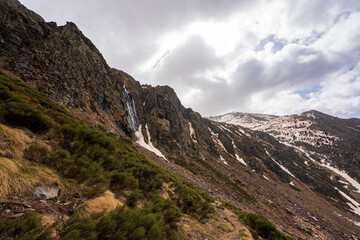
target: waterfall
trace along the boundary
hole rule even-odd
[[[136,111],[135,103],[133,98],[127,90],[125,84],[123,85],[124,91],[124,99],[126,106],[126,113],[128,122],[131,128],[136,132],[139,126],[139,120]]]

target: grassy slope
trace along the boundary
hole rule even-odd
[[[24,151],[24,158],[32,165],[46,166],[67,181],[72,182],[81,187],[83,193],[89,197],[95,197],[109,189],[117,195],[129,192],[126,206],[119,207],[106,214],[96,214],[86,217],[75,214],[63,225],[52,226],[62,239],[96,239],[100,238],[115,239],[143,239],[176,238],[176,224],[183,212],[199,220],[205,220],[214,209],[212,205],[213,199],[203,191],[150,162],[133,147],[131,141],[124,139],[119,139],[96,128],[90,126],[72,116],[63,108],[20,81],[0,73],[0,123],[23,129],[38,138],[48,141],[48,147],[37,143],[31,143]],[[31,215],[17,220],[0,220],[0,238],[5,239],[17,238],[30,239],[45,239],[50,238],[49,232],[45,231],[35,216]],[[169,184],[168,192],[169,198],[165,199],[159,196],[162,191],[164,183]],[[142,208],[135,207],[140,199],[144,203]],[[19,153],[7,157],[19,158]],[[0,160],[5,163],[4,159]]]

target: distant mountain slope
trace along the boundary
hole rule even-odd
[[[278,116],[273,115],[261,114],[241,113],[237,112],[233,112],[222,115],[209,117],[208,119],[214,121],[237,125],[248,128],[252,129],[256,127],[261,126],[273,119],[277,118]]]
[[[268,119],[264,118],[259,122],[256,114],[232,113],[226,114],[222,116],[211,118],[216,121],[229,123],[249,128],[253,130],[265,132],[273,136],[280,142],[294,147],[299,151],[307,155],[310,159],[320,163],[334,170],[334,167],[345,171],[358,182],[360,182],[360,119],[343,119],[335,117],[316,111],[309,111],[301,114],[284,116],[280,117],[272,118],[267,115],[260,116],[268,116]],[[360,184],[355,183],[357,190],[360,191]],[[251,122],[254,124],[249,124]]]
[[[243,209],[263,214],[272,220],[281,230],[286,231],[293,236],[308,239],[347,239],[351,236],[360,236],[359,217],[356,211],[360,197],[350,185],[342,183],[345,179],[320,165],[313,154],[294,148],[292,143],[281,141],[282,133],[272,136],[265,131],[256,131],[236,125],[216,122],[204,118],[199,114],[183,106],[173,90],[167,86],[156,86],[142,85],[126,73],[109,67],[97,49],[72,22],[59,27],[54,23],[46,23],[39,16],[25,8],[15,0],[0,0],[0,66],[7,72],[18,76],[38,90],[64,106],[73,114],[90,124],[126,138],[125,142],[137,142],[139,150],[154,162],[170,170],[174,173],[201,187],[216,199],[226,200]],[[270,122],[281,118],[276,116],[246,115],[249,123],[261,127],[266,121]],[[357,141],[357,135],[353,135],[346,145],[350,152],[352,140]],[[342,164],[348,164],[352,156],[355,166],[358,160],[353,154]],[[318,131],[328,131],[331,136],[338,134],[329,129],[322,130],[320,125]],[[153,178],[149,176],[138,183],[144,184]],[[354,173],[348,172],[354,177],[358,168],[354,167]],[[353,125],[348,126],[356,129],[356,119]],[[131,151],[124,151],[130,155],[135,154]]]

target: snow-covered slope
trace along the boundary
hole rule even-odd
[[[359,154],[358,143],[360,140],[360,130],[359,119],[342,119],[334,117],[315,111],[310,111],[299,114],[276,117],[278,116],[259,114],[237,113],[233,112],[216,117],[212,117],[209,119],[216,121],[248,128],[252,130],[268,133],[281,143],[294,148],[305,157],[323,167],[325,167],[350,184],[353,191],[359,191],[359,167],[355,168],[359,162]],[[308,166],[308,160],[304,163]]]
[[[261,126],[267,123],[271,120],[276,118],[279,117],[274,115],[260,114],[240,113],[238,112],[233,112],[218,116],[214,116],[207,118],[214,121],[227,123],[242,126],[242,127],[253,128]]]

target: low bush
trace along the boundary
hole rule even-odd
[[[252,213],[246,213],[240,210],[233,205],[229,203],[225,202],[222,202],[222,206],[231,210],[237,215],[239,216],[239,220],[249,228],[254,238],[258,238],[256,237],[259,236],[264,239],[275,240],[292,240],[292,238],[288,236],[285,235],[278,230],[276,228],[268,219],[261,215]]]
[[[32,163],[41,163],[45,164],[48,163],[50,157],[50,153],[48,149],[44,146],[42,146],[38,143],[34,143],[29,146],[29,147],[25,149],[24,154],[24,158],[31,162]]]
[[[15,239],[22,240],[45,240],[50,239],[51,231],[43,226],[41,222],[41,218],[36,216],[35,214],[30,214],[17,218],[13,218],[11,219],[7,218],[0,220],[0,239],[5,240],[11,240]]]
[[[135,190],[131,193],[127,199],[127,205],[131,207],[135,207],[138,200],[144,199],[144,197],[141,190],[139,189],[137,189]]]

